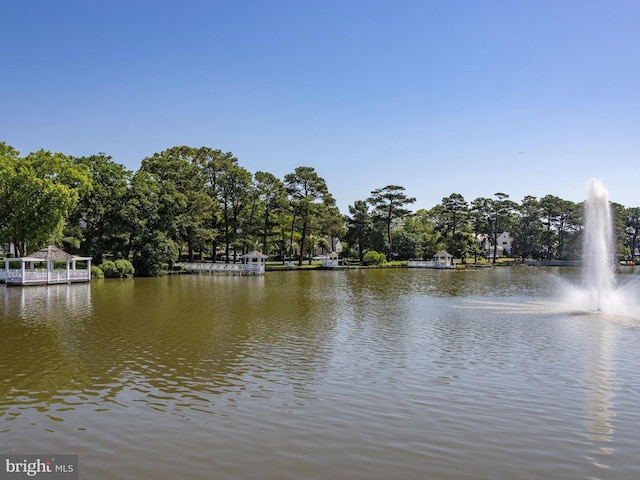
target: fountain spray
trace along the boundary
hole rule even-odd
[[[583,258],[586,267],[583,279],[584,285],[589,294],[591,304],[589,306],[591,310],[600,311],[605,310],[613,292],[614,286],[614,252],[613,248],[614,242],[611,210],[609,205],[608,192],[598,179],[591,180],[589,195],[585,207],[585,220]]]

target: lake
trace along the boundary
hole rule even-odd
[[[390,269],[372,270],[271,272],[255,277],[198,275],[95,281],[90,284],[0,288],[0,453],[79,454],[80,479],[361,479],[640,478],[640,309],[633,305],[622,315],[576,313],[563,307],[562,288],[579,280],[578,270],[516,267],[457,271]],[[618,277],[623,289],[638,291],[639,276],[632,270]]]

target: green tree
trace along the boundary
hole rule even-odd
[[[415,198],[406,196],[404,187],[396,185],[389,185],[385,187],[376,189],[372,191],[368,201],[373,207],[376,215],[381,221],[384,226],[386,233],[386,242],[387,248],[386,250],[387,260],[391,259],[393,249],[392,242],[392,227],[395,221],[399,221],[412,212],[404,207],[415,202]]]
[[[159,221],[157,228],[176,244],[186,243],[188,250],[189,261],[193,261],[194,246],[207,239],[207,230],[205,224],[211,209],[211,201],[205,190],[205,178],[202,171],[197,164],[198,150],[190,147],[183,146],[171,148],[143,159],[140,170],[148,173],[151,180],[157,183],[160,200],[159,207]]]
[[[485,197],[479,197],[472,201],[470,211],[470,218],[475,239],[479,243],[482,238],[490,238],[492,230],[492,200]],[[483,254],[487,253],[478,248],[474,252],[474,263],[477,263],[479,253]]]
[[[559,214],[557,218],[556,229],[558,236],[558,258],[563,259],[577,259],[581,258],[581,234],[583,223],[583,205],[567,200],[561,200],[559,207]]]
[[[74,159],[76,163],[85,166],[91,174],[91,190],[81,197],[76,207],[70,216],[70,235],[77,237],[80,243],[80,251],[85,255],[92,256],[96,265],[102,264],[103,255],[108,252],[114,253],[117,258],[123,257],[126,251],[127,235],[123,204],[125,204],[132,173],[123,166],[114,162],[111,157],[102,153],[93,156]]]
[[[306,243],[308,239],[309,227],[314,214],[318,211],[318,205],[323,202],[333,200],[330,196],[325,180],[318,175],[314,168],[310,167],[303,166],[295,168],[295,172],[285,175],[285,184],[294,212],[294,223],[297,216],[301,221],[300,252],[298,265],[302,265]]]
[[[634,260],[636,256],[636,252],[638,249],[638,240],[640,232],[640,207],[631,207],[624,210],[625,216],[624,230],[626,235],[626,239],[625,243],[628,250],[629,259]]]
[[[546,257],[548,259],[556,258],[557,250],[557,233],[555,229],[555,225],[560,215],[560,204],[563,200],[557,196],[547,195],[540,199],[541,215],[541,219],[545,226],[543,237]]]
[[[60,153],[53,153],[42,150],[31,153],[22,159],[16,150],[2,142],[0,149],[0,169],[2,176],[0,183],[1,200],[0,207],[2,218],[0,225],[0,235],[3,239],[3,243],[13,243],[18,255],[22,256],[47,244],[57,242],[62,238],[62,234],[68,215],[78,202],[80,195],[90,189],[90,175],[87,169],[80,165],[75,165],[72,159]]]
[[[203,147],[198,150],[195,160],[206,177],[205,184],[206,191],[211,201],[208,224],[211,236],[211,256],[213,261],[216,262],[216,255],[219,243],[225,241],[225,232],[222,224],[223,201],[224,203],[223,192],[224,175],[232,168],[238,165],[238,159],[230,152],[223,153],[220,149],[212,149],[207,147]]]
[[[231,165],[224,173],[221,178],[222,213],[225,247],[225,254],[228,261],[232,247],[234,253],[233,258],[235,263],[237,256],[237,250],[242,247],[244,243],[239,235],[249,206],[250,190],[252,175],[245,169],[237,165]]]
[[[0,235],[3,235],[0,239],[1,243],[11,243],[8,227],[12,213],[11,206],[10,196],[12,192],[11,185],[13,184],[12,179],[20,162],[20,153],[15,149],[4,142],[0,142]]]
[[[493,251],[492,262],[495,263],[497,259],[497,241],[499,234],[509,230],[514,218],[513,215],[517,207],[516,203],[508,199],[509,195],[504,193],[499,192],[495,194],[496,199],[491,200],[489,204],[490,208],[490,220],[493,226],[492,230],[493,238]]]
[[[514,225],[514,236],[512,248],[514,255],[520,257],[523,262],[528,258],[540,258],[542,254],[542,239],[543,225],[541,219],[541,211],[540,202],[533,196],[526,196],[522,201],[517,211],[517,219]]]
[[[318,233],[319,235],[328,237],[328,248],[332,251],[336,251],[336,239],[342,238],[346,233],[346,228],[344,218],[335,203],[335,201],[330,195],[324,198],[324,202],[319,206],[318,219]]]
[[[254,174],[255,184],[255,188],[260,206],[259,210],[260,214],[260,219],[258,228],[262,246],[262,253],[269,254],[269,239],[277,234],[277,228],[280,224],[279,218],[286,205],[286,189],[284,183],[272,174],[265,172],[259,171]]]
[[[347,227],[347,242],[352,246],[358,245],[359,257],[360,262],[363,262],[364,253],[371,245],[371,239],[373,224],[368,202],[363,200],[357,200],[354,204],[349,206],[350,217],[346,217]]]
[[[580,254],[580,244],[578,235],[581,229],[582,223],[582,207],[574,202],[568,201],[556,196],[550,195],[546,195],[540,200],[541,214],[541,219],[545,226],[543,237],[545,251],[547,259],[556,259],[579,258]]]
[[[468,248],[467,244],[470,238],[466,233],[468,233],[469,211],[469,206],[461,194],[453,193],[450,196],[443,198],[441,204],[432,209],[432,214],[436,227],[442,234],[446,244],[446,250],[453,254],[454,257],[463,257]]]
[[[127,256],[131,255],[136,274],[140,276],[159,276],[177,256],[178,247],[175,241],[167,235],[168,226],[171,222],[165,218],[166,212],[162,205],[164,197],[161,184],[153,178],[151,174],[144,170],[138,170],[132,177],[131,186],[128,192],[123,214],[129,236]]]
[[[623,260],[625,256],[627,237],[626,231],[627,217],[627,209],[622,205],[616,202],[610,202],[610,205],[613,223],[613,231],[615,236],[614,240],[616,243],[616,251],[617,255],[616,260]]]
[[[413,214],[406,217],[403,228],[415,241],[416,245],[415,258],[419,258],[424,260],[432,258],[437,252],[445,248],[444,240],[440,231],[436,230],[432,216],[432,210],[420,209]]]

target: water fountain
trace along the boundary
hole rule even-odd
[[[593,312],[601,312],[607,314],[616,314],[625,313],[629,304],[625,295],[625,289],[616,284],[615,259],[615,248],[612,217],[607,190],[598,179],[593,179],[590,185],[589,193],[585,206],[585,218],[583,246],[583,268],[581,285],[570,287],[566,297],[567,303],[572,311],[588,313]]]
[[[612,214],[607,190],[598,179],[591,182],[587,199],[585,203],[584,219],[582,263],[577,281],[569,281],[574,271],[569,269],[561,273],[539,272],[553,286],[554,292],[560,295],[559,301],[541,301],[535,298],[527,299],[524,303],[487,301],[471,301],[472,306],[458,306],[457,308],[481,308],[511,314],[557,313],[575,315],[595,314],[618,321],[640,321],[640,304],[636,299],[640,281],[640,275],[633,275],[631,270],[627,271],[627,275],[620,275],[616,266],[616,250]]]
[[[585,219],[583,257],[584,267],[583,283],[587,296],[586,308],[591,311],[607,311],[612,307],[611,302],[616,297],[614,287],[614,238],[612,228],[612,219],[607,190],[598,179],[591,180],[589,195],[585,205]]]

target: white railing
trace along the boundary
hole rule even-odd
[[[250,273],[255,274],[264,273],[264,267],[263,265],[255,264],[243,264],[242,267],[242,272],[245,273]]]
[[[238,263],[234,264],[224,263],[216,263],[196,262],[192,263],[184,262],[175,263],[175,265],[189,272],[200,273],[225,273],[248,274],[263,274],[265,270],[264,265],[256,264],[244,264]]]
[[[339,260],[335,259],[323,259],[322,262],[322,267],[325,268],[337,268],[339,265]]]
[[[411,260],[407,263],[409,268],[451,268],[452,270],[456,266],[450,262],[426,261],[421,261]]]
[[[21,283],[25,284],[32,283],[66,283],[70,281],[86,281],[90,280],[90,270],[70,270],[67,274],[67,270],[57,270],[49,273],[41,270],[37,271],[14,269],[9,269],[8,274],[2,269],[2,274],[5,279],[6,283]]]
[[[69,273],[69,278],[72,280],[87,280],[91,278],[91,274],[90,270],[71,270]]]

